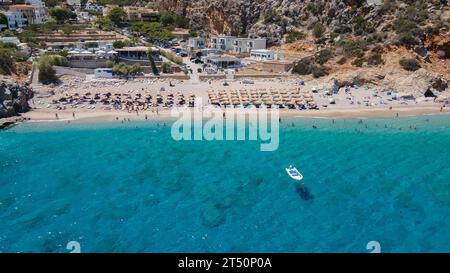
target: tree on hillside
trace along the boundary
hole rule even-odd
[[[57,81],[56,71],[53,67],[51,61],[51,59],[47,56],[42,56],[38,63],[39,72],[38,77],[39,82],[43,83],[44,84],[48,84],[53,83]]]
[[[174,17],[174,23],[176,27],[183,28],[188,28],[189,26],[189,21],[186,17],[179,15],[178,15]]]
[[[7,48],[0,48],[0,74],[4,74],[9,75],[13,66],[13,63],[11,55],[11,50]]]
[[[149,61],[150,61],[152,72],[155,76],[159,75],[159,72],[157,68],[154,60],[153,57],[154,52],[150,50],[147,54],[148,56]]]
[[[59,5],[58,0],[45,0],[43,1],[48,8],[52,8],[58,5],[58,3]]]
[[[168,26],[174,24],[175,20],[174,16],[169,12],[166,11],[161,14],[160,21],[163,26]]]
[[[4,15],[6,14],[0,13],[0,24],[7,25],[8,21],[6,16]]]
[[[111,20],[107,17],[97,17],[97,19],[95,23],[98,25],[99,29],[104,30],[111,30],[112,28],[112,24]]]
[[[74,16],[73,12],[67,9],[63,8],[59,6],[55,6],[49,10],[50,15],[56,20],[58,24],[62,24],[67,20],[70,18],[73,18]],[[76,14],[75,17],[76,19]]]
[[[314,37],[318,39],[322,38],[322,37],[325,32],[325,28],[321,23],[317,22],[318,23],[314,24],[313,29],[313,33]]]
[[[119,7],[117,7],[110,10],[107,16],[111,22],[115,25],[118,25],[123,22],[126,16],[126,12],[121,8]]]

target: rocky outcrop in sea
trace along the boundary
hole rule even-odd
[[[33,92],[31,88],[27,85],[21,84],[12,80],[5,78],[0,78],[0,119],[16,116],[22,113],[29,111],[30,109],[28,102],[33,96]]]

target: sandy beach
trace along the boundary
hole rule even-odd
[[[293,91],[311,98],[312,103],[316,104],[319,109],[280,109],[280,118],[359,118],[408,116],[446,113],[450,113],[450,107],[441,102],[437,102],[432,98],[392,99],[385,90],[372,86],[341,88],[337,94],[328,93],[332,82],[312,80],[300,85],[296,77],[261,79],[251,79],[251,84],[247,84],[241,80],[228,81],[224,86],[224,80],[217,80],[197,82],[163,79],[142,78],[130,80],[88,80],[72,76],[65,76],[61,85],[52,87],[40,86],[32,102],[32,110],[21,116],[32,121],[54,121],[67,122],[161,120],[176,119],[170,115],[170,108],[177,105],[178,96],[182,96],[187,103],[181,107],[187,107],[189,98],[201,98],[203,107],[211,104],[211,94],[225,94],[226,98],[232,94],[239,94],[242,102],[242,94],[257,94],[274,92],[278,95]],[[111,106],[115,95],[121,106]],[[140,102],[143,97],[148,97],[148,104]],[[168,98],[175,101],[167,107]],[[439,95],[450,97],[449,93]],[[86,100],[79,99],[82,95]],[[156,101],[157,96],[162,102]]]

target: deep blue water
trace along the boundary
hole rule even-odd
[[[352,119],[338,121],[302,119],[281,123],[279,150],[272,152],[260,152],[259,142],[217,141],[173,141],[170,134],[170,124],[152,122],[127,124],[90,124],[26,123],[0,133],[0,252],[66,252],[67,241],[79,241],[83,252],[367,252],[366,243],[379,240],[382,252],[450,252],[450,115],[388,119],[365,120],[363,125]],[[293,163],[303,172],[305,185],[311,195],[311,200],[303,200],[283,168]],[[410,125],[417,126],[417,130],[409,129]]]

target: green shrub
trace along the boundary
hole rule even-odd
[[[381,54],[376,53],[371,55],[370,55],[367,60],[368,65],[374,66],[379,65],[384,63],[383,59]]]
[[[321,65],[325,64],[327,62],[332,58],[334,57],[334,56],[333,52],[329,49],[325,49],[320,51],[315,54],[315,62],[319,63]]]
[[[5,48],[0,48],[0,74],[7,74],[7,75],[11,74],[13,66],[13,61],[11,55],[12,52],[11,49]]]
[[[290,32],[289,32],[286,38],[286,43],[292,43],[297,41],[300,40],[304,39],[306,36],[303,32],[299,31],[292,31]]]
[[[120,7],[116,7],[114,8],[113,8],[108,12],[107,17],[114,25],[118,25],[123,23],[124,20],[127,15],[125,11]]]
[[[113,42],[113,46],[115,49],[119,49],[125,47],[126,43],[121,40],[118,40]]]
[[[353,61],[352,64],[353,65],[357,67],[362,67],[364,63],[366,60],[363,56],[362,58],[358,58]]]
[[[401,59],[399,63],[403,68],[404,69],[408,71],[415,71],[421,68],[421,66],[419,62],[415,59]]]
[[[364,56],[364,54],[367,50],[368,49],[367,42],[363,40],[343,40],[338,42],[338,45],[342,46],[344,56],[348,58],[355,57],[360,58]]]
[[[313,29],[313,33],[314,37],[318,39],[322,38],[322,37],[324,34],[326,29],[325,28],[321,23],[318,22],[314,24]]]
[[[317,78],[328,75],[328,72],[326,68],[327,67],[321,66],[312,65],[311,68],[312,74],[314,78]]]
[[[56,71],[53,67],[50,56],[44,56],[39,59],[38,64],[39,73],[38,74],[38,81],[44,84],[48,84],[56,82],[58,79],[56,75]]]
[[[87,42],[84,44],[86,48],[94,48],[98,47],[98,43],[96,42]]]
[[[340,65],[346,64],[345,63],[347,62],[347,58],[345,57],[343,57],[336,62]]]
[[[312,70],[310,61],[305,60],[301,60],[296,63],[295,64],[293,68],[293,72],[298,74],[301,75],[308,75],[312,73]]]
[[[366,35],[366,34],[374,32],[375,29],[372,24],[361,16],[359,16],[355,18],[355,22],[354,24],[353,31],[355,34],[356,35]]]
[[[181,64],[183,63],[183,59],[180,57],[171,52],[170,52],[163,50],[159,50],[160,55],[164,56],[165,57],[171,61],[177,64]]]
[[[163,73],[171,73],[172,71],[171,64],[167,62],[163,62],[161,66],[161,69]]]
[[[147,55],[151,65],[152,72],[155,76],[159,75],[159,72],[157,67],[156,66],[153,56],[154,52],[150,51],[146,53],[148,54]]]

